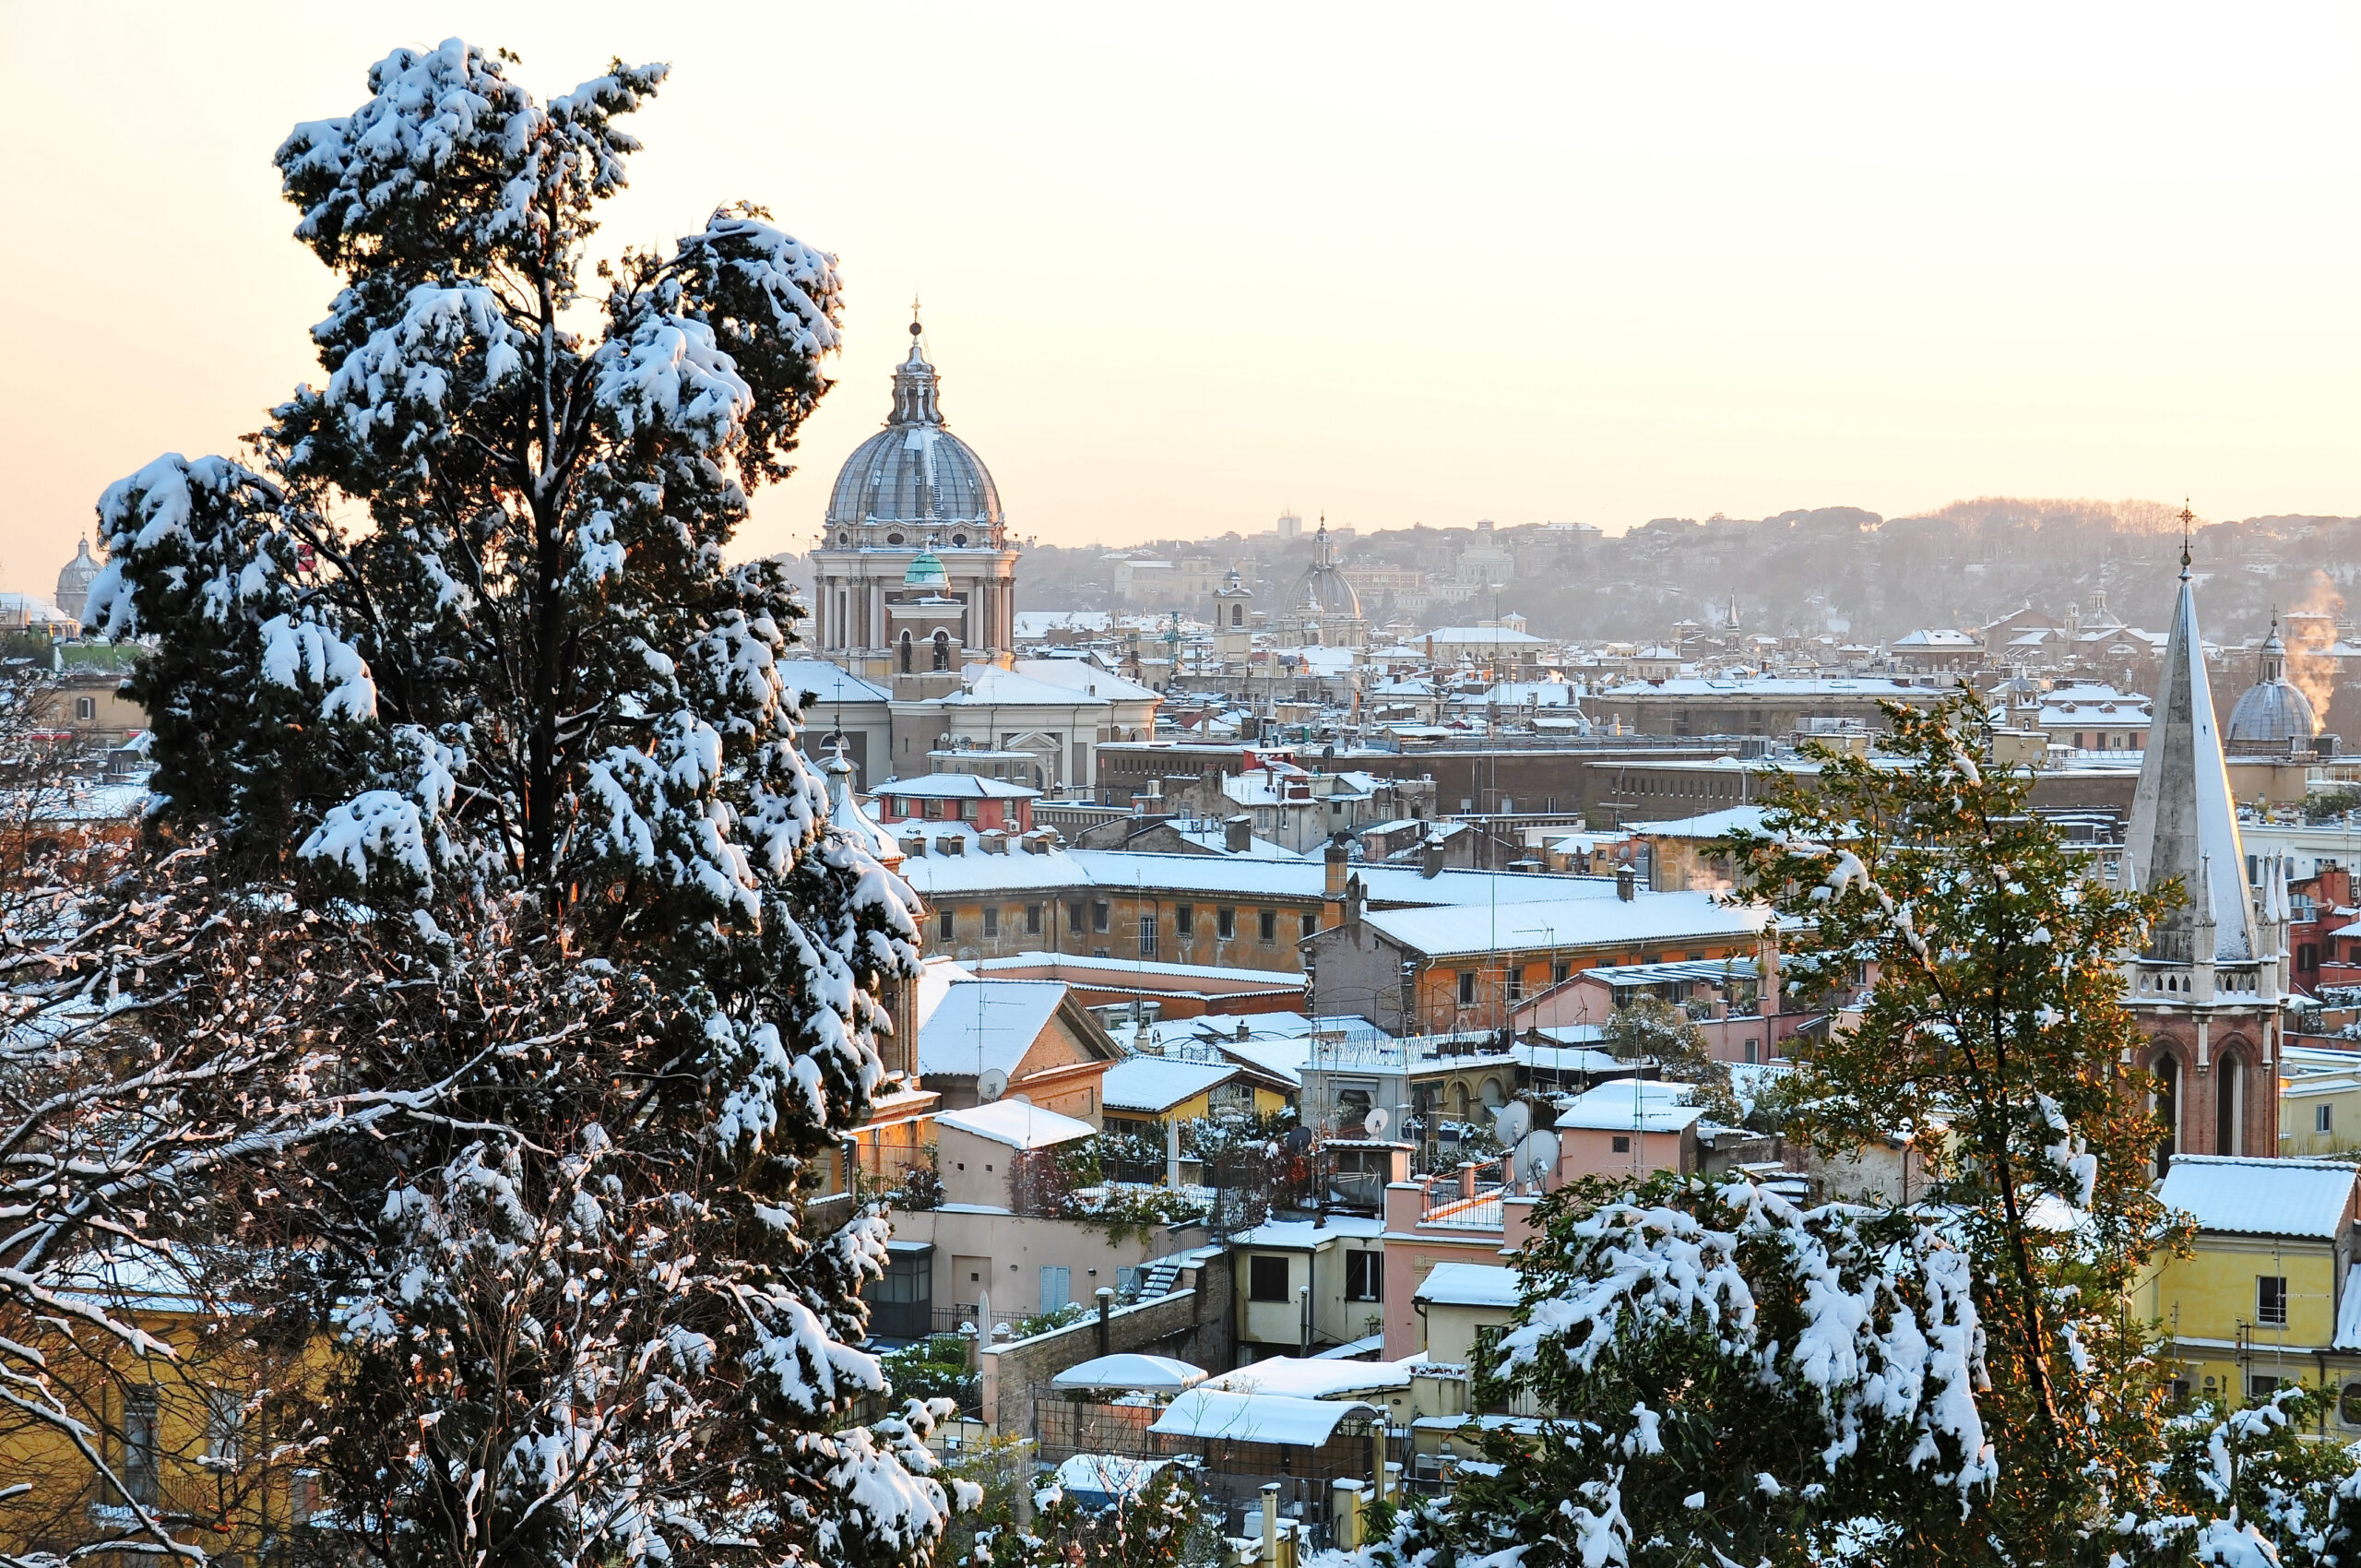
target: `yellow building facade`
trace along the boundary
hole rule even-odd
[[[2322,1421],[2324,1434],[2349,1441],[2361,1437],[2361,1281],[2355,1280],[2357,1168],[2343,1161],[2181,1155],[2173,1159],[2159,1194],[2167,1207],[2195,1223],[2189,1256],[2160,1256],[2134,1290],[2134,1311],[2161,1324],[2169,1342],[2175,1394],[2235,1408],[2259,1400],[2290,1384],[2327,1390],[2331,1409]]]

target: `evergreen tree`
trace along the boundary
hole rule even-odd
[[[2033,774],[1995,762],[1981,699],[1965,692],[1925,711],[1892,704],[1880,760],[1812,747],[1818,777],[1775,782],[1763,833],[1731,836],[1745,885],[1801,929],[1784,964],[1801,990],[1838,994],[1863,972],[1874,977],[1853,1028],[1833,1030],[1801,1057],[1792,1095],[1795,1136],[1838,1154],[1882,1134],[1913,1134],[1985,1286],[1977,1296],[2003,1443],[1993,1504],[2013,1538],[2071,1540],[2144,1502],[2151,1482],[2141,1458],[2161,1419],[2155,1380],[2139,1355],[2146,1337],[2121,1306],[2165,1218],[2149,1187],[2156,1132],[2143,1075],[2126,1065],[2140,1038],[2123,1002],[2122,956],[2136,949],[2171,891],[2111,889],[2030,805]]]
[[[835,262],[739,206],[659,255],[630,251],[585,283],[585,250],[637,143],[621,126],[666,74],[626,65],[544,104],[509,79],[510,59],[456,41],[386,56],[354,113],[299,125],[276,154],[300,236],[344,283],[314,337],[326,377],[273,410],[252,462],[166,456],[109,490],[100,506],[111,561],[92,598],[105,630],[150,641],[131,689],[153,719],[163,837],[203,847],[226,907],[268,896],[369,935],[371,1028],[340,1023],[313,1070],[389,1108],[367,1131],[255,1161],[237,1196],[245,1237],[280,1266],[273,1309],[338,1336],[334,1395],[303,1442],[326,1479],[341,1547],[393,1562],[547,1564],[621,1561],[908,1562],[937,1539],[950,1504],[922,1446],[926,1409],[859,1425],[887,1387],[862,1338],[861,1287],[882,1272],[886,1224],[872,1210],[817,1233],[807,1210],[834,1147],[881,1085],[882,986],[913,971],[916,936],[908,893],[828,822],[777,666],[801,612],[779,567],[725,562],[753,486],[782,477],[838,331]]]
[[[1728,1064],[1714,1057],[1702,1028],[1669,1004],[1654,996],[1643,996],[1615,1010],[1601,1031],[1601,1046],[1619,1060],[1634,1065],[1654,1064],[1664,1081],[1691,1085],[1691,1102],[1703,1107],[1710,1116],[1729,1125],[1739,1123],[1743,1114],[1734,1093]]]

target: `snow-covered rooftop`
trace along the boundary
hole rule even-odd
[[[1231,1065],[1135,1055],[1113,1064],[1105,1075],[1100,1090],[1102,1105],[1109,1111],[1165,1112],[1237,1075],[1241,1069]]]
[[[1325,865],[1319,861],[1055,849],[1046,852],[913,857],[899,873],[924,898],[1000,889],[1150,888],[1243,903],[1261,897],[1312,900],[1325,897]],[[1415,869],[1364,865],[1357,868],[1371,904],[1485,906],[1588,900],[1617,902],[1613,878],[1447,870],[1427,878]]]
[[[1640,837],[1716,837],[1736,828],[1759,833],[1764,831],[1763,823],[1769,808],[1759,805],[1742,805],[1682,818],[1625,824],[1623,832]]]
[[[1274,1357],[1258,1360],[1211,1379],[1203,1385],[1205,1389],[1240,1394],[1262,1394],[1328,1401],[1338,1396],[1409,1386],[1414,1361],[1352,1361],[1312,1358]]]
[[[2301,1159],[2175,1154],[2158,1194],[2166,1210],[2189,1212],[2202,1229],[2220,1232],[2332,1239],[2338,1234],[2353,1200],[2356,1171],[2354,1165]]]
[[[1295,1250],[1313,1250],[1325,1243],[1340,1240],[1370,1241],[1382,1237],[1385,1227],[1382,1218],[1331,1214],[1323,1225],[1311,1220],[1268,1221],[1232,1235],[1232,1245]]]
[[[1554,1124],[1566,1129],[1678,1133],[1691,1126],[1703,1114],[1701,1108],[1682,1102],[1689,1086],[1651,1081],[1624,1079],[1601,1084],[1560,1104]]]
[[[1109,1389],[1129,1392],[1178,1392],[1205,1380],[1205,1370],[1178,1359],[1127,1351],[1097,1358],[1076,1364],[1054,1374],[1051,1386],[1058,1390]]]
[[[1087,1123],[1014,1099],[1003,1099],[979,1106],[938,1113],[937,1125],[950,1127],[1019,1149],[1046,1148],[1096,1135],[1097,1130]]]
[[[889,779],[880,784],[872,791],[872,797],[931,800],[959,799],[1022,800],[1038,798],[1042,792],[1027,786],[970,774],[952,772]]]
[[[1382,933],[1411,950],[1433,956],[1546,948],[1646,944],[1662,942],[1738,941],[1759,933],[1770,916],[1763,907],[1726,907],[1713,893],[1700,892],[1640,893],[1631,900],[1593,898],[1502,907],[1492,919],[1474,918],[1466,908],[1427,908],[1367,912],[1363,918]]]
[[[1273,1394],[1246,1394],[1200,1387],[1180,1394],[1149,1430],[1160,1435],[1262,1443],[1314,1449],[1326,1443],[1337,1426],[1350,1417],[1381,1415],[1375,1407],[1364,1403],[1297,1397]]]
[[[920,1079],[932,1076],[973,1077],[991,1069],[1012,1074],[1053,1016],[1067,989],[1062,980],[955,980],[925,1017],[917,1039]]]
[[[1443,1305],[1513,1309],[1519,1302],[1516,1271],[1506,1266],[1452,1262],[1437,1263],[1415,1292],[1414,1301]]]

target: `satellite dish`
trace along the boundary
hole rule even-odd
[[[1290,1153],[1300,1154],[1310,1147],[1314,1137],[1310,1129],[1299,1126],[1288,1131],[1279,1141],[1279,1145]]]
[[[1372,1139],[1382,1138],[1391,1124],[1391,1114],[1382,1107],[1370,1109],[1364,1116],[1363,1125],[1366,1134]]]
[[[1516,1145],[1513,1157],[1514,1171],[1521,1182],[1539,1186],[1556,1170],[1560,1147],[1558,1134],[1546,1129],[1526,1133]]]
[[[1531,1107],[1525,1101],[1513,1100],[1494,1110],[1493,1118],[1496,1137],[1502,1146],[1515,1146],[1532,1128]]]
[[[980,1101],[988,1103],[997,1100],[1007,1091],[1008,1079],[1006,1072],[998,1068],[990,1068],[980,1074],[978,1080],[978,1093]]]

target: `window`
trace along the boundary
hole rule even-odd
[[[1252,1302],[1283,1302],[1288,1300],[1289,1261],[1285,1255],[1252,1255],[1249,1264],[1249,1301]]]
[[[1068,907],[1068,929],[1079,932],[1085,926],[1085,905],[1080,901],[1070,901]]]
[[[1525,996],[1525,981],[1523,965],[1511,966],[1506,981],[1506,1000],[1513,1004],[1522,1002]]]
[[[1183,903],[1175,908],[1175,928],[1177,936],[1185,939],[1193,937],[1193,906]]]
[[[2339,1419],[2345,1426],[2361,1428],[2361,1383],[2346,1384],[2341,1393],[2338,1408]]]
[[[2299,944],[2296,950],[2296,968],[2301,970],[2313,970],[2319,968],[2319,949],[2317,944]]]
[[[1097,932],[1108,932],[1110,929],[1110,907],[1107,901],[1099,900],[1092,903],[1092,930]]]
[[[1351,1301],[1378,1301],[1382,1300],[1382,1253],[1374,1251],[1355,1251],[1345,1253],[1346,1274],[1345,1299]]]
[[[84,696],[76,698],[75,707],[75,718],[78,720],[88,721],[94,720],[97,716],[97,707],[95,698]]]
[[[1571,966],[1568,960],[1553,961],[1551,971],[1551,981],[1552,985],[1562,984],[1570,978]]]
[[[1216,909],[1216,931],[1217,938],[1224,940],[1232,939],[1235,934],[1235,909],[1222,907]]]
[[[1142,959],[1153,959],[1158,955],[1159,920],[1152,909],[1138,916],[1138,951]]]
[[[2248,1397],[2250,1402],[2261,1402],[2269,1399],[2281,1386],[2282,1380],[2275,1375],[2256,1373],[2248,1376]]]
[[[1477,998],[1477,973],[1471,969],[1457,972],[1457,1002],[1460,1006],[1473,1005]]]
[[[1631,1152],[1631,1134],[1618,1134],[1612,1137],[1612,1152],[1619,1154],[1627,1154]]]
[[[2315,1107],[2315,1133],[2325,1134],[2332,1133],[2332,1105],[2326,1103]]]
[[[2287,1323],[2287,1282],[2285,1277],[2258,1277],[2257,1319],[2258,1324],[2284,1326]]]
[[[1070,1300],[1070,1268],[1065,1265],[1042,1265],[1039,1269],[1039,1311],[1046,1313],[1056,1311],[1067,1305]]]
[[[1026,932],[1029,935],[1037,935],[1041,933],[1043,926],[1043,906],[1037,902],[1026,905]]]
[[[1306,913],[1300,918],[1300,935],[1307,938],[1315,934],[1318,929],[1317,915]]]
[[[241,1439],[244,1417],[244,1398],[237,1390],[211,1388],[206,1391],[205,1443],[207,1455],[229,1467],[236,1467],[241,1461]]]
[[[158,1423],[158,1394],[152,1386],[131,1388],[125,1396],[121,1480],[131,1500],[151,1508],[159,1502]]]
[[[953,941],[955,933],[955,923],[954,911],[947,907],[939,911],[938,918],[939,938],[944,942]]]
[[[1259,911],[1259,937],[1262,942],[1270,943],[1275,939],[1276,922],[1276,910],[1267,909]]]
[[[1000,910],[997,906],[985,906],[981,913],[981,926],[983,938],[990,939],[997,937],[998,933]]]

